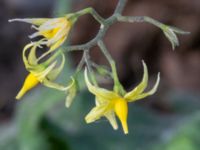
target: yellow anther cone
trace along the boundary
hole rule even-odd
[[[18,94],[17,93],[16,99],[21,99],[27,91],[28,91],[34,87],[40,82],[38,80],[31,72],[26,78],[22,88],[21,89]]]
[[[128,127],[127,122],[128,110],[127,101],[124,99],[117,99],[119,100],[115,100],[115,105],[114,109],[115,107],[115,112],[121,122],[123,129],[125,134],[128,134]]]

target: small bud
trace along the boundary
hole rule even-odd
[[[112,76],[111,72],[110,72],[106,66],[98,65],[97,64],[93,64],[93,65],[96,69],[99,74],[103,76]]]
[[[179,46],[179,41],[176,34],[174,33],[181,34],[188,34],[191,32],[186,32],[182,30],[175,27],[164,25],[162,25],[161,28],[163,31],[165,35],[172,45],[172,49],[174,50],[176,46]]]

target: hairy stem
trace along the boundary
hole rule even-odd
[[[76,17],[79,17],[86,14],[91,14],[100,24],[104,24],[104,20],[105,22],[104,18],[101,17],[93,8],[89,7],[90,8],[86,8],[75,13]]]
[[[136,22],[147,22],[156,26],[159,28],[160,28],[165,24],[163,24],[156,20],[152,18],[145,16],[124,16],[118,15],[117,18],[118,21],[125,22],[133,23]]]
[[[114,14],[121,14],[124,9],[124,8],[126,4],[127,0],[119,0],[119,1],[115,10]]]
[[[75,76],[80,72],[83,67],[85,63],[84,53],[77,67],[75,72]]]
[[[100,49],[105,56],[109,63],[111,67],[113,79],[114,81],[114,91],[123,95],[124,95],[125,91],[124,91],[123,87],[122,87],[117,74],[117,71],[115,62],[110,54],[107,49],[105,45],[102,40],[99,40],[98,43],[98,47],[99,45]]]

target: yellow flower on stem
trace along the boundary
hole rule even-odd
[[[35,38],[39,36],[43,36],[44,37],[44,41],[41,42],[41,44],[46,45],[52,49],[53,50],[57,48],[61,45],[62,45],[68,36],[70,30],[72,26],[75,21],[75,18],[71,17],[73,15],[66,15],[65,17],[55,18],[35,18],[13,19],[9,20],[9,22],[19,21],[20,22],[24,22],[32,24],[32,27],[37,30],[36,32],[29,36],[31,39]]]
[[[106,89],[94,86],[90,82],[87,74],[87,70],[85,70],[85,81],[89,91],[96,96],[96,105],[89,113],[85,118],[85,119],[87,123],[91,123],[99,119],[103,116],[107,118],[113,127],[115,129],[119,128],[118,127],[115,116],[117,116],[122,124],[123,130],[125,134],[128,134],[127,115],[128,117],[128,102],[134,102],[138,100],[142,99],[155,93],[159,84],[160,79],[160,75],[158,74],[157,80],[154,86],[150,91],[146,92],[143,91],[147,88],[148,80],[148,73],[146,64],[143,62],[144,71],[143,78],[140,84],[135,88],[131,91],[122,96],[117,93],[113,91],[110,91]]]
[[[28,76],[27,76],[23,85],[19,93],[17,94],[16,99],[21,99],[21,98],[26,92],[35,87],[38,83],[42,83],[44,85],[48,87],[53,88],[64,91],[68,89],[69,88],[58,84],[51,81],[55,80],[60,73],[63,69],[65,62],[65,58],[64,54],[60,51],[57,51],[51,56],[42,63],[38,63],[41,57],[39,58],[36,57],[36,51],[39,46],[40,48],[40,40],[39,42],[27,44],[24,48],[23,53],[23,59],[25,66],[26,69],[30,72]],[[63,56],[61,62],[59,66],[57,66],[57,60],[56,60],[59,55]],[[29,49],[30,51],[26,57],[26,53]],[[48,52],[49,51],[45,52],[48,53]]]

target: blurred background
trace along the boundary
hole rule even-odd
[[[128,121],[130,133],[126,137],[123,133],[121,127],[116,131],[113,130],[105,118],[95,123],[87,125],[84,121],[84,116],[87,114],[94,104],[93,96],[89,94],[86,90],[79,93],[70,109],[66,109],[64,105],[65,95],[56,91],[40,86],[28,93],[22,101],[16,101],[15,97],[20,88],[27,73],[24,67],[21,56],[24,45],[31,41],[26,37],[33,32],[29,25],[22,23],[8,23],[8,19],[14,18],[37,17],[50,17],[61,16],[72,11],[76,11],[91,6],[104,18],[111,16],[117,4],[117,0],[50,0],[0,0],[0,99],[0,150],[88,150],[92,149],[99,150],[190,150],[199,150],[200,144],[200,31],[200,0],[150,0],[129,0],[123,13],[124,15],[139,16],[148,16],[158,20],[164,23],[178,27],[186,31],[190,31],[191,35],[179,36],[180,42],[180,46],[173,51],[169,42],[160,30],[152,25],[145,23],[137,23],[133,24],[123,23],[117,23],[110,28],[104,39],[110,52],[116,61],[121,82],[127,90],[134,88],[141,80],[143,72],[141,61],[143,59],[147,64],[150,76],[150,87],[154,84],[157,72],[161,72],[161,80],[159,88],[156,94],[145,99],[129,105],[129,114]],[[70,44],[82,44],[92,39],[98,31],[99,26],[91,16],[87,15],[80,18],[74,27],[70,36]],[[60,80],[63,81],[72,73],[74,67],[81,57],[81,53],[71,53],[68,58],[68,64]],[[92,59],[98,63],[107,64],[105,59],[95,46],[91,52]]]

